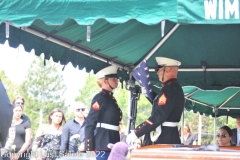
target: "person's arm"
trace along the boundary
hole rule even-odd
[[[169,115],[171,113],[174,106],[174,100],[172,96],[170,95],[176,95],[175,91],[171,88],[169,87],[164,87],[161,92],[157,99],[157,101],[155,101],[153,105],[154,105],[155,109],[151,116],[144,122],[137,127],[136,126],[135,133],[137,137],[140,137],[145,134],[148,133],[153,130],[157,127],[164,122],[165,122]]]
[[[42,134],[43,136],[43,128],[45,127],[41,126],[37,129],[37,130],[35,138],[32,145],[32,151],[35,152],[36,152],[37,149],[39,144],[39,138]]]
[[[27,121],[25,125],[26,125],[25,128],[26,126],[25,133],[25,141],[18,153],[20,153],[20,154],[25,152],[28,148],[30,146],[31,140],[31,132],[30,123]]]
[[[96,127],[96,125],[99,119],[101,111],[105,109],[105,105],[106,105],[103,99],[104,97],[100,95],[101,93],[97,95],[93,98],[91,105],[91,108],[87,118],[86,120],[85,133],[85,147],[86,151],[94,151],[95,147],[94,140],[94,131]]]
[[[69,143],[70,128],[69,127],[70,123],[66,123],[63,128],[61,138],[60,153],[61,156],[63,156],[66,152],[67,147]]]
[[[15,137],[15,122],[13,119],[12,122],[10,129],[9,127],[9,133],[6,144],[4,147],[4,148],[6,151],[10,151],[11,149],[11,147],[14,141]]]

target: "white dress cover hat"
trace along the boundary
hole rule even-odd
[[[97,78],[98,78],[101,79],[99,78],[110,77],[117,77],[117,73],[118,67],[116,66],[110,66],[108,67],[107,67],[103,69],[96,73]]]
[[[162,57],[156,57],[157,64],[160,69],[160,67],[175,66],[180,66],[181,64],[182,63],[178,61],[173,59]]]

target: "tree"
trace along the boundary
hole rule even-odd
[[[90,71],[89,76],[86,77],[86,84],[84,86],[80,91],[79,89],[79,97],[78,95],[75,99],[76,101],[80,101],[87,106],[89,106],[90,108],[92,98],[93,98],[95,94],[96,94],[101,90],[97,85],[97,79],[93,73],[91,72]]]
[[[14,97],[14,94],[15,96],[18,92],[19,94],[19,86],[14,84],[10,79],[6,76],[4,71],[0,71],[0,78],[2,81],[9,97],[10,101],[12,101]]]
[[[51,61],[46,61],[48,62],[46,66],[43,65],[43,61],[41,57],[37,57],[32,63],[29,68],[27,72],[28,72],[27,77],[21,85],[21,95],[26,99],[26,105],[24,111],[29,117],[32,121],[31,120],[33,130],[35,131],[37,127],[43,123],[47,123],[48,116],[53,108],[60,108],[66,112],[67,107],[65,103],[64,94],[66,90],[66,86],[64,82],[63,77],[61,73],[58,68],[58,64]]]

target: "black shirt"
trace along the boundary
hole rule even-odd
[[[22,121],[20,124],[16,125],[15,126],[15,138],[13,144],[14,145],[16,145],[16,147],[15,151],[12,151],[16,153],[21,149],[22,146],[25,142],[25,137],[26,133],[25,130],[29,128],[31,128],[31,126],[29,122],[30,121]]]

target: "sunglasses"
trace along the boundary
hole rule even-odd
[[[220,135],[220,134],[215,135],[217,136],[217,138],[223,137],[221,138],[224,138],[226,137],[226,134],[224,133]]]
[[[116,77],[108,77],[105,79],[109,80],[107,79],[111,79],[115,81],[116,81],[120,78]]]
[[[24,105],[24,102],[16,102],[15,105]]]
[[[158,70],[164,67],[160,65],[157,65],[155,69],[156,72],[160,71]]]
[[[158,72],[160,68],[155,68],[155,71]]]
[[[83,113],[85,110],[85,108],[80,108],[75,110],[77,111],[75,112],[80,112],[80,109]]]

